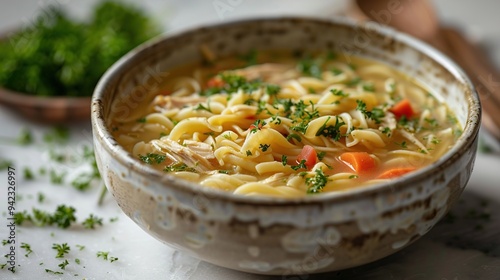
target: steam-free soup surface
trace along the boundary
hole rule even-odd
[[[404,176],[437,160],[453,145],[462,131],[449,108],[434,97],[432,93],[415,83],[408,77],[378,62],[331,53],[298,56],[281,52],[253,53],[221,59],[209,64],[190,65],[170,71],[164,80],[155,80],[114,104],[116,110],[110,127],[115,138],[138,160],[168,174],[198,183],[201,187],[216,188],[237,194],[285,197],[296,197],[355,188]],[[132,101],[140,103],[134,111],[118,110]]]

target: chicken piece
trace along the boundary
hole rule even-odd
[[[155,148],[163,153],[174,163],[184,163],[188,166],[194,168],[198,172],[205,172],[213,170],[215,166],[220,166],[214,155],[211,145],[202,142],[192,141],[185,141],[185,146],[166,138],[162,138],[161,140],[152,140],[151,143]]]

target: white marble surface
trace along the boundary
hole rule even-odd
[[[17,249],[18,266],[15,274],[0,269],[0,279],[168,279],[175,280],[194,279],[198,280],[257,279],[354,279],[500,279],[500,171],[500,156],[479,154],[473,175],[459,203],[451,210],[456,219],[441,222],[427,235],[413,245],[394,255],[368,265],[330,274],[270,277],[247,274],[217,267],[197,260],[160,243],[145,233],[121,212],[111,196],[107,196],[102,206],[97,206],[98,186],[85,193],[79,193],[69,185],[52,186],[46,177],[27,182],[20,173],[17,178],[17,191],[22,197],[17,203],[18,209],[30,209],[35,206],[52,212],[57,205],[64,203],[75,207],[80,221],[92,213],[104,218],[104,226],[94,230],[88,230],[78,227],[62,230],[55,228],[17,227],[17,243],[25,242],[30,244],[34,252],[25,258],[23,249]],[[221,16],[214,7],[215,1],[187,0],[183,1],[170,1],[148,0],[143,5],[171,31],[195,25],[257,15],[276,14],[300,14],[325,17],[333,15],[345,6],[345,1],[322,1],[277,0],[265,1],[223,0],[219,2],[235,4],[233,8]],[[462,1],[441,0],[435,2],[443,22],[457,24],[490,48],[492,56],[500,63],[500,38],[498,34],[500,2],[492,0],[476,1]],[[74,164],[58,166],[49,160],[47,147],[40,138],[50,127],[29,122],[4,107],[0,107],[0,138],[17,136],[22,127],[30,128],[35,134],[38,143],[25,148],[0,142],[0,158],[14,159],[14,167],[20,172],[25,166],[37,170],[41,166],[63,169],[73,170],[78,167]],[[0,0],[0,30],[27,23],[49,3],[58,3],[68,8],[77,17],[84,18],[94,1],[56,0]],[[85,144],[90,145],[90,125],[86,122],[71,126],[71,141],[67,147],[58,147],[71,156],[80,152],[75,148]],[[61,261],[56,259],[52,244],[68,242],[72,249],[68,256],[69,264],[63,274],[56,276],[45,272],[45,268],[60,271],[57,266]],[[6,211],[6,171],[0,171],[0,213]],[[96,257],[97,251],[109,251],[111,256],[119,257],[118,262],[110,263]],[[0,214],[0,241],[7,237],[6,218]],[[42,191],[47,197],[44,203],[38,203],[35,196]],[[86,245],[85,249],[79,252],[75,244]],[[113,223],[108,222],[110,217],[118,217],[118,221]],[[0,247],[1,256],[7,252],[5,247]],[[73,261],[77,258],[81,260],[80,266]]]

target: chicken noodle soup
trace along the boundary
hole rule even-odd
[[[255,195],[285,197],[297,197],[358,187],[399,177],[431,163],[441,157],[454,143],[461,130],[455,118],[448,108],[425,89],[406,76],[378,62],[326,53],[300,57],[280,52],[252,53],[248,55],[223,59],[211,64],[192,65],[173,70],[158,90],[153,90],[134,113],[124,116],[115,115],[111,125],[113,137],[140,161],[164,172],[204,186],[224,190],[240,195]]]

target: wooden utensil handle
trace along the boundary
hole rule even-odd
[[[483,111],[483,123],[488,130],[500,141],[500,77],[497,71],[481,50],[467,39],[458,31],[452,28],[442,28],[440,32],[444,41],[446,41],[450,56],[465,70],[476,87],[482,103]]]

